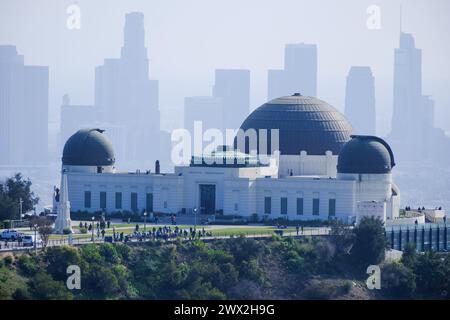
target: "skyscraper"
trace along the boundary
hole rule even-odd
[[[422,96],[422,75],[421,50],[415,47],[415,41],[411,34],[401,32],[400,37],[400,47],[395,49],[394,66],[393,112],[391,133],[390,137],[400,157],[410,157],[415,154],[420,154],[424,151],[425,145],[424,137],[427,135],[425,131],[433,128],[422,120],[429,117],[428,113],[433,112],[433,110],[428,108],[429,104],[423,105],[424,100]]]
[[[158,158],[160,137],[160,115],[158,105],[158,81],[149,79],[149,63],[145,44],[144,15],[138,11],[126,14],[124,33],[124,44],[122,48],[120,59],[105,59],[104,64],[96,68],[95,77],[95,105],[99,109],[101,121],[115,125],[123,125],[126,129],[127,143],[126,147],[128,158],[124,161],[136,161],[140,163],[149,163]],[[152,144],[153,148],[143,148],[141,144],[143,141]]]
[[[84,128],[95,127],[94,123],[99,120],[98,110],[99,109],[92,105],[71,105],[69,94],[65,94],[62,99],[60,125],[60,146],[62,147],[71,135],[80,129]]]
[[[284,96],[288,96],[298,92],[303,95],[317,97],[317,46],[314,44],[308,44],[300,43],[298,44],[287,44],[285,48],[284,69],[268,70],[268,98],[269,100]]]
[[[422,67],[421,50],[415,47],[415,43],[413,35],[401,32],[400,37],[400,46],[395,51],[394,74],[394,91],[392,125],[391,132],[388,138],[396,149],[396,152],[399,158],[403,159],[419,161],[429,159],[435,161],[450,161],[450,139],[446,137],[443,130],[434,127],[434,102],[430,97],[422,95]]]
[[[345,115],[352,125],[356,134],[375,135],[376,129],[376,119],[375,96],[374,78],[371,71],[370,67],[360,66],[352,66],[347,77],[345,103]]]
[[[40,165],[48,163],[48,84],[49,80],[48,67],[40,66],[24,66],[24,56],[18,54],[15,46],[0,46],[0,151],[0,164],[13,165]]]
[[[415,43],[413,35],[401,32],[400,37],[400,47],[395,49],[394,74],[394,99],[392,123],[392,135],[399,135],[412,130],[411,124],[417,123],[421,117],[420,108],[422,99],[421,68],[421,50],[415,47]]]
[[[222,99],[213,97],[205,96],[199,96],[195,97],[186,97],[184,101],[184,128],[188,130],[192,136],[194,132],[194,121],[201,121],[203,130],[212,129],[217,129],[221,130],[222,126],[222,118],[219,116],[222,112],[223,107],[222,104]]]
[[[250,96],[250,70],[226,69],[219,69],[215,71],[215,81],[213,89],[213,96],[216,98],[221,98],[223,108],[222,113],[223,125],[223,129],[238,129],[241,124],[249,114]]]

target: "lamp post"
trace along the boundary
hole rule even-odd
[[[33,240],[34,244],[34,249],[36,256],[37,254],[37,224],[34,224],[34,242]]]
[[[193,209],[194,215],[194,229],[196,229],[197,223],[197,213],[198,209],[196,208]]]
[[[22,198],[19,198],[19,216],[20,214],[19,220],[22,221],[22,206],[23,202]]]
[[[144,235],[146,231],[146,221],[147,213],[145,210],[143,214],[144,216]]]
[[[95,218],[93,215],[92,220],[92,226],[91,231],[92,229],[92,234],[91,241],[94,242],[94,222]]]

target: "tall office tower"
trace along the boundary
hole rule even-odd
[[[376,129],[376,119],[375,96],[374,78],[371,71],[370,67],[360,66],[352,66],[347,77],[345,103],[345,115],[352,125],[356,134],[371,135],[375,135]]]
[[[120,59],[105,59],[104,64],[96,68],[95,91],[95,104],[99,109],[101,121],[116,125],[123,125],[126,129],[127,143],[126,147],[128,159],[124,160],[140,163],[150,164],[158,157],[160,145],[160,114],[158,106],[158,81],[149,79],[149,62],[145,45],[144,14],[139,12],[133,12],[126,15],[124,31],[124,44],[122,48]],[[143,142],[152,146],[152,148],[143,147]]]
[[[221,98],[210,97],[206,96],[200,96],[196,97],[186,97],[184,101],[184,128],[189,131],[191,138],[191,154],[198,153],[199,150],[194,150],[194,142],[194,138],[199,140],[195,142],[196,143],[203,141],[203,135],[207,129],[217,129],[222,131],[223,125],[223,120],[221,116],[223,109],[223,102]],[[200,137],[194,130],[194,125],[196,121],[201,122],[201,128]]]
[[[60,117],[60,144],[61,150],[68,138],[80,129],[93,127],[95,122],[98,121],[99,117],[97,109],[92,105],[72,105],[70,102],[70,98],[68,94],[65,94],[62,101]]]
[[[249,113],[250,97],[250,70],[224,69],[219,69],[215,71],[215,81],[213,89],[213,96],[222,99],[223,107],[222,113],[223,125],[223,129],[238,129]],[[222,134],[226,134],[224,130]]]
[[[402,157],[410,157],[423,152],[426,147],[426,142],[424,137],[429,136],[427,131],[432,130],[433,125],[428,122],[424,122],[424,119],[430,118],[430,113],[433,113],[433,109],[429,108],[430,104],[426,102],[422,95],[422,75],[421,50],[415,47],[415,43],[413,35],[401,32],[400,37],[400,47],[395,49],[393,107],[392,125],[390,138],[398,153]]]
[[[301,43],[299,44],[287,44],[285,48],[284,69],[272,70],[268,70],[268,98],[269,100],[284,96],[288,96],[294,93],[301,93],[302,95],[317,97],[317,46],[314,44],[307,44]]]
[[[98,113],[98,108],[92,105],[72,105],[70,102],[70,98],[68,94],[64,94],[61,108],[60,131],[60,144],[61,152],[64,145],[69,138],[76,132],[81,129],[92,128],[97,128],[105,130],[105,134],[111,142],[115,151],[115,157],[117,161],[126,159],[126,133],[125,126],[106,122],[99,121],[100,117]]]
[[[48,163],[48,84],[49,80],[48,67],[40,66],[25,66],[23,56],[18,54],[15,46],[0,46],[0,160],[0,164],[13,165],[42,165]]]

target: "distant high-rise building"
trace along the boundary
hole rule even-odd
[[[223,123],[221,115],[222,114],[223,106],[222,99],[208,96],[200,96],[196,97],[186,97],[184,104],[184,128],[189,131],[191,138],[191,154],[193,154],[199,150],[194,150],[194,129],[194,125],[196,121],[201,123],[201,133],[200,139],[203,139],[203,133],[209,129],[217,129],[222,131]]]
[[[116,159],[126,160],[126,129],[124,125],[113,124],[100,121],[99,109],[91,105],[74,105],[70,104],[70,98],[68,94],[64,94],[61,109],[60,134],[60,140],[61,146],[64,146],[65,142],[76,132],[81,129],[92,128],[98,128],[104,130],[111,142],[115,150],[115,155]]]
[[[215,81],[213,89],[213,96],[222,99],[223,108],[222,113],[223,125],[223,129],[238,129],[249,113],[250,101],[250,70],[224,69],[219,69],[215,71]]]
[[[420,134],[414,126],[417,125],[422,117],[421,111],[422,95],[422,82],[421,70],[422,66],[421,59],[421,50],[416,48],[413,35],[401,32],[400,37],[400,47],[395,49],[394,74],[394,98],[393,103],[392,136],[401,136],[408,133],[414,136]]]
[[[400,46],[395,51],[394,74],[394,91],[392,125],[391,132],[388,138],[392,143],[399,158],[407,160],[425,160],[429,159],[439,161],[450,161],[450,140],[445,135],[444,131],[434,127],[434,102],[430,97],[422,95],[422,65],[421,50],[415,47],[415,41],[411,34],[401,32],[400,37]]]
[[[401,156],[409,157],[415,154],[420,154],[424,149],[424,141],[425,131],[428,127],[423,120],[432,109],[426,110],[423,107],[424,100],[422,96],[422,67],[421,50],[415,47],[415,41],[411,34],[401,32],[400,37],[400,47],[395,49],[394,66],[394,85],[393,110],[391,136],[394,145],[398,144],[397,151]]]
[[[61,107],[60,130],[60,145],[63,146],[70,136],[79,130],[85,128],[93,127],[93,123],[99,120],[98,110],[95,106],[91,105],[72,105],[70,102],[70,98],[68,94],[64,94]]]
[[[345,103],[345,115],[352,125],[356,134],[371,135],[375,135],[376,129],[375,87],[374,80],[370,67],[360,66],[352,66],[347,77]]]
[[[158,157],[160,144],[160,114],[158,104],[158,81],[149,79],[149,63],[145,44],[144,15],[139,12],[133,12],[126,15],[124,31],[124,42],[119,59],[106,59],[103,65],[96,68],[95,77],[95,106],[100,109],[100,121],[117,125],[123,125],[126,129],[127,143],[126,147],[128,158],[124,161],[136,161],[140,163],[152,163]],[[144,142],[153,146],[152,148],[143,147]]]
[[[25,66],[23,56],[18,54],[15,46],[0,46],[0,160],[0,164],[9,165],[40,165],[48,163],[48,86],[49,80],[48,67],[40,66]]]
[[[268,98],[269,100],[284,96],[288,96],[294,93],[301,93],[302,95],[317,97],[317,46],[314,44],[307,44],[301,43],[299,44],[287,44],[285,48],[284,69],[279,70],[268,70]]]

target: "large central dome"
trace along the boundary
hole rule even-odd
[[[342,114],[329,104],[316,98],[297,94],[279,98],[270,101],[264,104],[251,113],[243,123],[240,128],[244,130],[252,128],[258,132],[259,129],[267,129],[268,143],[267,150],[271,150],[270,129],[279,129],[279,149],[281,155],[299,155],[301,151],[306,151],[308,155],[324,155],[327,151],[331,151],[334,155],[338,155],[345,143],[349,141],[353,130],[351,126]],[[247,141],[245,152],[249,152]]]

